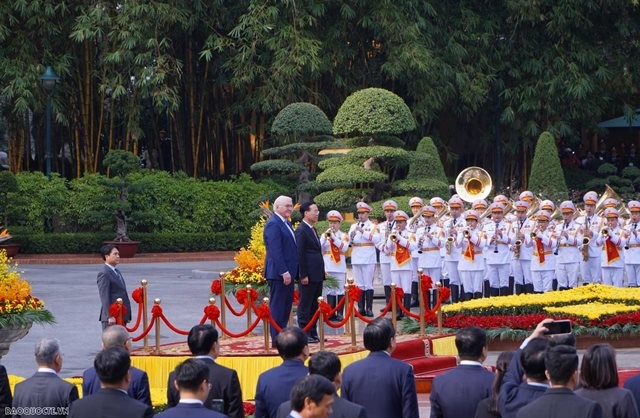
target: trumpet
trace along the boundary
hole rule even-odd
[[[330,227],[325,233],[326,238],[331,238],[333,233],[333,231]]]
[[[584,262],[588,261],[589,254],[589,250],[590,238],[586,237],[584,237],[582,242],[581,251],[582,256]]]
[[[391,234],[389,237],[389,238],[392,242],[396,242],[398,239],[397,235],[395,234]]]
[[[608,237],[609,233],[609,232],[608,228],[604,228],[601,230],[601,234],[606,237]]]
[[[536,240],[537,239],[537,235],[536,232],[531,232],[530,237],[532,240]]]
[[[514,244],[513,250],[515,259],[519,259],[521,250],[522,240],[516,240]]]
[[[467,229],[466,228],[463,232],[464,238],[469,238],[470,236],[470,231]]]

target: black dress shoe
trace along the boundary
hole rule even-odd
[[[308,340],[307,338],[308,343],[318,343],[320,342],[319,338],[315,337],[308,337]]]

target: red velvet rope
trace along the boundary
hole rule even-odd
[[[449,299],[451,292],[449,288],[442,286],[439,289],[439,300],[440,300],[444,301]]]
[[[243,288],[244,289],[239,289],[236,293],[236,298],[239,304],[244,305],[247,303],[247,294],[249,289]],[[258,294],[256,290],[252,288],[251,288],[249,293],[250,299],[250,301],[254,301],[258,299]]]
[[[337,305],[333,308],[325,301],[321,302],[323,303],[318,306],[320,307],[322,312],[325,319],[325,321],[330,317],[334,315],[337,311],[343,307],[345,302],[345,298],[341,298]],[[326,305],[324,309],[323,307]],[[325,315],[325,311],[326,309],[326,313]]]
[[[142,312],[142,306],[139,302],[137,316],[135,325],[131,328],[125,326],[126,330],[129,332],[133,332],[137,330],[141,322]]]
[[[189,333],[189,331],[187,331],[181,330],[177,328],[172,324],[170,323],[166,317],[162,314],[161,313],[160,317],[163,321],[170,329],[176,333],[183,335],[188,335]]]
[[[241,333],[237,334],[232,333],[223,326],[219,321],[220,320],[215,320],[215,322],[218,326],[222,332],[223,332],[227,335],[233,338],[237,338],[245,336],[252,332],[255,328],[260,322],[261,320],[260,318],[256,318],[256,319],[249,328]]]
[[[275,321],[271,316],[269,318],[269,322],[272,327],[276,329],[276,331],[280,332],[282,329]]]
[[[242,310],[238,312],[237,310],[236,312],[230,303],[228,298],[225,298],[225,304],[230,311],[234,316],[241,316],[245,314],[247,309],[249,305],[245,303]]]
[[[384,309],[379,315],[379,317],[385,317],[387,313],[391,311],[392,309],[392,301],[390,297],[389,300],[384,308]]]
[[[349,298],[354,301],[358,301],[362,295],[362,291],[358,286],[354,285],[349,287],[348,294],[349,292]]]
[[[143,291],[142,287],[137,287],[139,288],[134,289],[132,293],[132,298],[136,303],[141,304],[143,303]]]
[[[220,295],[222,291],[222,288],[220,279],[216,279],[212,281],[210,288],[211,292],[215,295]]]
[[[143,339],[149,333],[153,327],[155,322],[155,317],[153,317],[151,321],[149,323],[147,327],[148,328],[144,330],[142,334],[136,337],[132,338],[132,342],[136,342]]]
[[[293,305],[297,306],[299,303],[299,291],[296,289],[293,294]]]
[[[319,308],[314,314],[313,316],[309,321],[307,325],[303,328],[303,332],[308,332],[315,324],[315,323],[319,317],[320,313],[320,312]]]
[[[360,319],[364,322],[368,324],[369,323],[373,321],[371,320],[370,320],[366,317],[360,314],[360,313],[356,307],[354,305],[352,308],[352,313],[356,315],[356,317]]]
[[[344,326],[348,321],[350,317],[350,313],[353,309],[354,305],[354,301],[352,300],[351,299],[348,307],[346,311],[346,314],[342,321],[334,323],[326,319],[327,318],[327,314],[323,311],[323,315],[325,318],[325,324],[333,328],[339,328]],[[342,305],[343,305],[345,299],[341,299]],[[322,302],[325,303],[327,302]]]

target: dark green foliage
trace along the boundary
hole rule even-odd
[[[18,313],[6,314],[0,314],[0,328],[17,328],[30,326],[33,324],[55,324],[55,320],[51,312],[45,309],[39,310],[29,310]]]
[[[326,214],[327,210],[323,208],[320,208],[321,212],[320,218],[321,220],[317,222],[315,226],[317,230],[321,233],[329,228],[328,220],[326,222]],[[340,226],[340,230],[345,233],[348,232],[351,225],[351,222],[343,221]],[[328,209],[333,211],[333,208]]]
[[[401,134],[415,129],[415,121],[408,107],[402,98],[387,90],[378,88],[370,88],[359,90],[347,97],[339,109],[334,121],[333,132],[337,135],[344,135],[357,134],[364,135],[387,134]]]
[[[408,180],[431,179],[447,184],[447,180],[442,163],[437,155],[427,154],[416,151],[411,153],[410,157],[409,170],[407,177]]]
[[[316,153],[320,150],[328,148],[344,148],[345,144],[343,142],[331,140],[332,141],[308,142],[304,143],[300,142],[285,145],[266,149],[262,152],[265,157],[270,157],[293,156],[305,151]]]
[[[564,175],[561,167],[557,149],[553,136],[548,132],[543,132],[540,136],[537,143],[533,160],[531,172],[529,179],[528,188],[536,194],[540,193],[544,198],[556,201],[561,200],[566,200],[568,197],[568,190],[564,179]]]
[[[333,209],[343,212],[356,212],[356,204],[366,196],[369,190],[365,189],[360,190],[350,189],[338,189],[336,190],[326,191],[315,196],[313,200],[324,210]]]
[[[318,107],[310,103],[300,102],[290,104],[281,110],[276,116],[272,125],[271,130],[272,134],[280,136],[291,136],[295,138],[305,135],[332,134],[332,125],[325,113]]]
[[[331,167],[319,174],[316,179],[316,182],[323,185],[332,185],[335,187],[342,187],[345,185],[349,185],[353,187],[357,185],[365,185],[374,183],[383,182],[388,179],[387,175],[378,171],[364,169],[364,167],[351,164],[348,165]]]
[[[385,161],[387,165],[391,166],[400,167],[406,166],[409,162],[409,153],[403,149],[383,146],[369,146],[363,147],[356,148],[347,153],[347,157],[353,162],[361,162],[370,158],[373,158]]]
[[[603,192],[606,184],[607,184],[607,180],[602,178],[593,178],[587,182],[586,183],[584,187],[584,189],[589,190],[593,190],[599,193],[599,194]]]
[[[640,177],[640,168],[633,166],[628,166],[623,169],[622,174],[623,177],[628,179],[632,179],[632,180],[638,177]]]
[[[432,138],[430,137],[423,137],[418,144],[416,148],[417,153],[418,152],[425,153],[431,155],[437,156],[439,155],[438,150],[434,143]]]
[[[566,183],[569,190],[582,190],[591,189],[585,185],[593,179],[593,172],[581,168],[575,167],[563,167],[563,170]]]
[[[363,136],[351,138],[346,138],[342,141],[349,147],[353,148],[358,147],[362,147],[376,145],[385,146],[397,148],[402,148],[406,145],[401,139],[395,136],[385,135],[376,135],[375,137],[367,136]]]
[[[318,162],[318,168],[325,170],[331,167],[342,166],[350,163],[350,161],[345,154],[339,154],[333,155]]]
[[[598,167],[597,172],[600,176],[616,175],[617,171],[618,171],[616,166],[610,163],[603,163]]]
[[[448,184],[432,179],[424,179],[420,180],[416,179],[409,179],[405,180],[401,180],[393,183],[393,191],[397,193],[423,197],[423,199],[429,199],[435,196],[448,196],[449,194]]]
[[[8,171],[0,171],[0,222],[2,222],[1,227],[8,228],[8,212],[10,204],[9,193],[18,192],[18,184],[15,176],[12,172]]]
[[[384,199],[370,203],[370,205],[373,209],[370,215],[371,218],[384,219],[384,212],[382,209],[382,204],[387,200],[391,200],[395,201],[398,205],[398,209],[406,212],[410,216],[412,215],[410,209],[408,201],[415,195],[411,195],[405,195],[386,197]]]
[[[252,164],[250,168],[251,171],[269,173],[273,172],[288,173],[299,173],[305,168],[302,164],[288,160],[276,159],[272,160],[266,160]]]

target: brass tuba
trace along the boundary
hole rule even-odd
[[[620,216],[626,218],[630,218],[630,213],[628,209],[624,203],[619,195],[607,184],[605,186],[605,190],[600,198],[596,204],[595,212],[599,217],[603,216],[604,210],[604,203],[607,199],[612,198],[618,201],[620,203],[616,209],[620,212]]]
[[[492,181],[488,172],[482,168],[473,166],[463,169],[458,175],[455,182],[455,186],[456,192],[463,201],[472,202],[478,199],[484,199],[489,195],[492,189]]]

